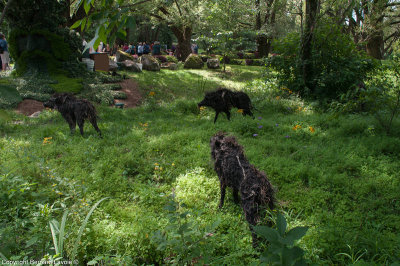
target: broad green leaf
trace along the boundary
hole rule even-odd
[[[287,225],[286,221],[284,217],[281,213],[278,213],[277,218],[276,224],[277,226],[278,231],[280,235],[281,236],[283,237],[285,233]]]
[[[65,229],[66,221],[68,213],[68,210],[66,210],[63,215],[61,222],[61,225],[59,229],[59,241],[58,245],[60,253],[60,256],[63,257],[63,249]]]
[[[126,21],[126,27],[132,30],[134,30],[136,26],[136,22],[133,16],[129,16]]]
[[[300,260],[302,257],[304,253],[304,251],[300,248],[299,247],[287,248],[285,247],[282,251],[282,265],[294,265],[296,261]]]
[[[176,211],[176,207],[174,205],[170,204],[169,204],[165,206],[164,209],[170,211],[171,212],[175,212]]]
[[[278,241],[279,237],[278,231],[266,226],[255,226],[254,229],[255,232],[260,236],[271,242],[276,242]]]
[[[86,14],[87,16],[89,12],[91,7],[90,2],[90,0],[89,1],[85,1],[84,8]]]
[[[302,258],[301,260],[295,261],[297,262],[293,265],[296,266],[307,266],[308,265],[304,258]]]
[[[85,28],[87,20],[87,18],[85,18],[82,20],[81,27],[81,31],[83,32]]]
[[[79,20],[75,22],[70,28],[72,29],[76,28],[80,26],[82,22],[82,20]]]
[[[38,238],[39,237],[34,237],[28,241],[27,242],[25,248],[27,248],[31,246],[37,242]]]
[[[95,203],[86,216],[86,217],[80,228],[76,239],[74,244],[72,253],[71,258],[72,262],[74,260],[77,254],[78,245],[79,245],[83,232],[86,227],[87,223],[88,223],[89,219],[94,211],[101,202],[109,198],[107,197],[105,198],[104,198]]]
[[[124,31],[120,31],[116,33],[117,37],[124,40],[126,37],[126,32]]]
[[[89,265],[94,265],[98,263],[98,261],[94,260],[90,261],[86,264]]]
[[[294,243],[294,241],[301,239],[306,233],[308,229],[308,227],[297,227],[292,229],[288,232],[283,240],[283,243],[287,245],[293,245]]]
[[[8,261],[8,260],[4,255],[4,254],[0,252],[0,256],[3,260]]]
[[[57,236],[58,231],[59,231],[57,223],[57,221],[53,220],[49,222],[52,235],[53,241],[54,246],[56,254],[58,254],[60,253],[58,245]]]

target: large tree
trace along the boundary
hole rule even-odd
[[[312,46],[317,19],[319,3],[319,0],[306,0],[306,12],[305,27],[303,31],[302,37],[301,50],[301,56],[302,68],[304,84],[308,89],[312,94],[315,89],[315,85],[313,79],[313,65],[312,58],[313,46]]]
[[[156,0],[153,10],[150,15],[162,22],[167,24],[177,39],[178,43],[178,60],[184,61],[191,52],[191,44],[192,36],[197,25],[202,23],[202,19],[203,12],[206,7],[206,1],[186,0],[174,0],[172,1]]]
[[[336,0],[333,4],[328,1],[322,5],[325,10],[323,13],[336,20],[337,24],[344,26],[351,35],[359,48],[364,50],[372,57],[378,59],[382,59],[385,53],[390,53],[393,43],[400,38],[400,2],[393,0],[355,0],[351,1],[345,0]]]
[[[16,69],[19,74],[35,74],[39,72],[44,73],[51,72],[56,68],[60,67],[60,62],[64,62],[80,56],[77,50],[77,40],[73,34],[71,35],[69,30],[63,27],[66,23],[66,15],[68,12],[68,2],[63,0],[9,0],[0,4],[11,31],[8,37],[10,53],[16,61]]]

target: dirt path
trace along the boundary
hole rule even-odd
[[[137,106],[140,105],[142,97],[139,90],[139,86],[137,82],[131,79],[127,79],[120,83],[122,89],[120,91],[124,92],[127,96],[127,98],[125,99],[115,99],[115,103],[124,103],[124,108],[132,108]]]
[[[132,108],[140,105],[142,97],[139,90],[139,86],[137,82],[131,79],[127,79],[120,83],[121,87],[120,91],[124,92],[127,96],[127,98],[122,100],[123,99],[115,99],[115,103],[124,103],[124,108]],[[24,115],[29,116],[38,111],[43,111],[44,107],[42,102],[30,99],[26,99],[19,103],[16,109],[17,112]]]
[[[42,111],[44,108],[43,104],[42,102],[30,99],[26,99],[24,100],[18,104],[16,111],[21,114],[23,114],[27,116],[29,116],[38,111]]]

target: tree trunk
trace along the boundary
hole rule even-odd
[[[255,29],[258,31],[261,31],[262,25],[266,25],[270,28],[272,28],[275,22],[275,11],[273,10],[273,6],[274,0],[268,0],[267,2],[267,6],[268,10],[266,12],[264,22],[262,21],[261,16],[260,4],[260,0],[255,0],[255,4],[257,11],[256,18],[256,22]],[[259,32],[259,34],[256,39],[257,46],[257,50],[259,54],[260,57],[266,57],[270,53],[271,45],[273,38],[271,33],[266,34],[262,34]]]
[[[259,57],[264,57],[268,56],[270,48],[270,42],[269,38],[265,35],[263,34],[259,34],[261,35],[258,35],[256,40],[257,44],[257,50],[259,54]]]
[[[384,44],[383,31],[378,31],[380,32],[375,32],[374,34],[370,34],[373,36],[369,36],[369,38],[367,42],[366,47],[367,54],[376,59],[383,59]]]
[[[80,56],[78,50],[82,46],[77,39],[76,35],[71,35],[68,29],[63,28],[67,11],[69,7],[68,2],[48,1],[16,0],[7,2],[9,5],[5,12],[5,16],[11,28],[10,33],[8,37],[10,53],[15,61],[16,72],[21,75],[34,76],[41,74],[47,75],[61,67],[61,63],[76,59]]]
[[[2,24],[6,13],[10,5],[13,0],[9,0],[6,4],[2,12],[0,19],[0,28]]]
[[[192,28],[188,26],[182,28],[175,26],[171,26],[171,29],[178,41],[178,52],[177,56],[179,61],[185,61],[187,57],[191,54],[192,50],[191,49],[191,44]]]
[[[315,91],[315,85],[313,81],[313,73],[312,52],[312,48],[313,50],[312,44],[314,32],[316,21],[318,6],[318,0],[306,0],[306,19],[304,32],[302,38],[301,55],[302,67],[303,81],[306,88],[312,93]]]

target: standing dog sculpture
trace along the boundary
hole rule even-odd
[[[97,117],[95,107],[88,101],[84,99],[78,99],[71,94],[67,93],[63,93],[61,94],[55,94],[51,97],[49,101],[45,102],[43,105],[48,108],[55,109],[60,112],[63,117],[69,125],[71,134],[73,134],[78,123],[81,135],[83,136],[84,132],[83,133],[84,122],[87,118],[101,137],[101,132],[97,125]]]
[[[274,190],[272,186],[264,173],[258,170],[252,165],[248,161],[244,154],[242,146],[238,144],[235,137],[226,135],[225,133],[219,132],[211,138],[210,142],[211,152],[211,156],[214,162],[214,168],[219,178],[221,196],[219,204],[219,208],[223,207],[226,187],[231,187],[233,190],[233,195],[235,203],[239,203],[239,197],[238,193],[240,193],[241,202],[241,206],[244,212],[247,222],[251,225],[250,229],[252,233],[253,242],[253,246],[257,246],[257,238],[252,227],[256,225],[260,220],[260,213],[263,208],[268,206],[270,210],[274,210]]]
[[[248,115],[254,118],[254,116],[251,110],[254,108],[249,97],[246,93],[242,92],[235,92],[225,88],[219,88],[215,91],[206,93],[204,98],[199,104],[198,102],[198,107],[206,106],[210,107],[214,109],[216,113],[215,115],[214,122],[215,123],[218,117],[219,113],[225,112],[229,121],[230,119],[230,109],[233,107],[243,110],[243,116]]]

